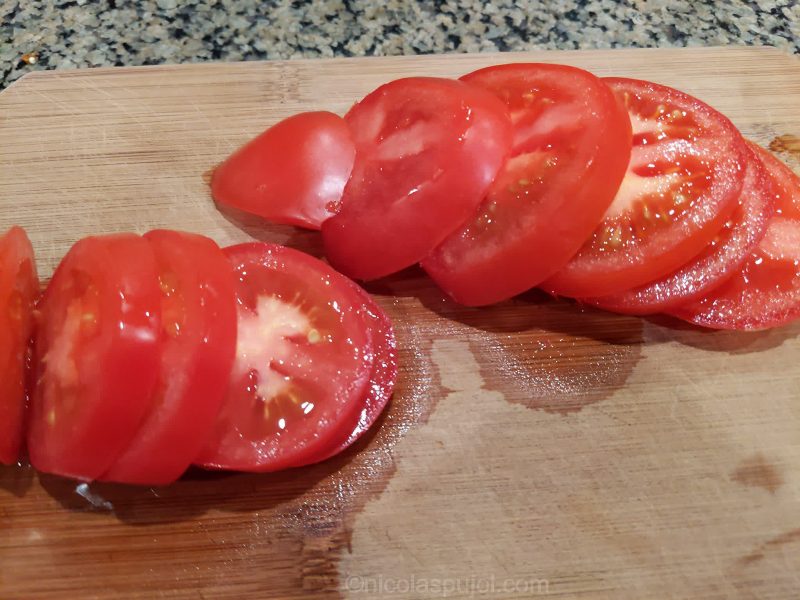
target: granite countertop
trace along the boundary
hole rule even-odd
[[[3,0],[0,10],[0,89],[30,70],[120,65],[140,65],[220,60],[227,61],[312,57],[550,49],[719,45],[771,45],[795,54],[800,53],[800,3],[795,0],[754,0],[707,2],[696,0],[566,0],[558,3],[532,0],[440,0],[371,2],[367,0],[184,0],[37,0]]]

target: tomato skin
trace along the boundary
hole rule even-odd
[[[701,326],[716,329],[757,330],[784,325],[800,317],[800,177],[768,151],[752,145],[764,165],[777,193],[775,212],[768,223],[765,236],[744,262],[739,271],[705,296],[669,311],[674,316]]]
[[[159,333],[161,308],[155,257],[148,243],[139,236],[130,233],[86,238],[76,243],[60,263],[39,305],[40,320],[34,343],[35,386],[32,396],[28,443],[31,464],[39,471],[90,481],[100,477],[127,446],[150,407],[159,369],[161,342]]]
[[[382,277],[417,263],[466,220],[475,209],[503,163],[511,147],[511,126],[507,110],[499,100],[485,91],[458,81],[434,78],[415,77],[393,81],[375,90],[352,108],[345,117],[352,130],[356,146],[356,159],[350,180],[345,188],[339,213],[322,224],[322,233],[326,255],[333,266],[350,277],[367,280]]]
[[[662,278],[693,259],[715,238],[737,206],[747,152],[743,139],[736,128],[724,115],[697,99],[677,90],[650,82],[621,78],[603,79],[630,109],[632,121],[659,123],[657,131],[641,131],[634,126],[634,143],[629,170],[606,216],[589,239],[566,266],[542,284],[541,288],[554,295],[577,297],[597,297],[615,294]],[[646,215],[652,230],[644,234],[638,232],[644,221],[627,219],[632,209],[641,212],[644,203],[637,189],[643,180],[659,181],[646,171],[653,171],[663,178],[669,177],[671,169],[678,169],[675,182],[647,193],[646,197],[658,197],[661,205]],[[648,120],[636,112],[640,107],[646,107]],[[674,112],[677,118],[674,125],[668,120]],[[697,193],[688,202],[684,200],[690,193]],[[655,135],[666,132],[664,139]]]
[[[397,343],[392,324],[389,318],[365,290],[353,283],[353,288],[362,298],[365,310],[363,312],[364,326],[369,333],[370,341],[374,354],[374,364],[365,396],[361,402],[362,406],[354,422],[343,427],[339,436],[323,453],[309,460],[309,464],[323,461],[342,452],[354,443],[374,425],[388,404],[393,394],[398,375]]]
[[[333,443],[344,424],[352,423],[364,397],[373,367],[374,357],[362,315],[363,302],[348,280],[324,263],[299,251],[267,243],[250,243],[226,248],[225,253],[234,266],[239,314],[237,356],[225,400],[213,433],[194,462],[203,468],[266,472],[302,465]]]
[[[144,235],[154,252],[159,268],[162,299],[162,332],[163,346],[159,379],[154,395],[154,404],[127,448],[104,475],[103,480],[135,484],[162,485],[176,481],[191,464],[210,434],[220,410],[229,381],[236,348],[236,312],[233,269],[223,252],[211,239],[198,235],[174,231],[156,230]]]
[[[746,164],[740,204],[732,220],[712,243],[697,257],[668,276],[655,282],[611,296],[582,299],[582,302],[619,313],[641,315],[665,312],[702,297],[717,287],[739,270],[744,261],[765,235],[769,221],[774,211],[776,190],[755,150],[748,150],[749,158]]]
[[[350,176],[355,158],[355,148],[349,128],[343,119],[333,113],[321,111],[300,113],[278,122],[231,155],[214,172],[211,183],[212,195],[217,202],[263,217],[271,222],[294,225],[311,229],[319,229],[323,221],[332,216]]]
[[[21,227],[13,227],[0,238],[0,463],[11,465],[18,460],[22,443],[26,393],[26,366],[29,348],[34,326],[33,310],[40,291],[33,249],[27,235]]]
[[[612,200],[626,169],[631,147],[631,126],[627,115],[608,88],[594,75],[577,68],[547,64],[530,63],[489,67],[464,76],[463,80],[474,86],[485,88],[509,105],[514,123],[514,145],[512,156],[497,176],[476,213],[421,262],[423,268],[446,293],[459,303],[474,306],[500,302],[537,285],[560,269],[577,251],[595,227]]]

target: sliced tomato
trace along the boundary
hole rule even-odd
[[[225,249],[237,276],[236,292],[239,307],[237,354],[226,398],[210,440],[194,461],[202,467],[248,471],[271,471],[306,464],[337,439],[342,429],[352,423],[362,404],[373,367],[374,357],[362,316],[363,300],[352,288],[352,283],[319,260],[289,248],[263,243],[249,243]]]
[[[161,320],[163,345],[159,378],[155,391],[153,405],[130,444],[101,479],[110,481],[138,484],[163,485],[178,479],[191,463],[207,440],[219,413],[227,388],[235,355],[237,319],[233,268],[221,249],[210,239],[200,235],[164,230],[150,232],[144,236],[154,251],[159,270],[162,314]]]
[[[397,343],[392,324],[389,318],[365,290],[354,284],[353,288],[361,296],[363,304],[362,315],[363,325],[368,333],[374,356],[374,362],[365,397],[362,399],[360,409],[357,413],[355,421],[342,429],[339,437],[323,452],[309,461],[314,463],[323,461],[341,452],[350,446],[372,427],[384,410],[392,396],[398,375]]]
[[[667,277],[646,285],[611,296],[583,299],[583,302],[616,312],[630,314],[652,314],[667,311],[702,297],[737,272],[745,260],[765,235],[769,220],[773,213],[777,191],[756,153],[750,149],[739,204],[731,218],[705,250],[694,259]]]
[[[212,195],[217,202],[263,217],[273,222],[295,225],[312,229],[319,229],[323,221],[332,215],[340,200],[346,183],[350,176],[355,158],[355,147],[348,126],[342,118],[330,112],[307,112],[292,116],[274,125],[231,155],[214,172],[211,184]]]
[[[20,453],[26,397],[26,369],[29,346],[34,325],[33,314],[35,302],[39,294],[39,286],[33,249],[29,240],[23,229],[14,227],[0,237],[0,463],[11,464],[17,461]]]
[[[675,309],[671,313],[685,320],[710,328],[755,330],[782,325],[800,317],[800,177],[766,150],[755,147],[777,191],[776,210],[769,222],[765,236],[744,262],[739,272],[704,297]]]
[[[634,145],[627,173],[606,215],[576,256],[560,271],[541,286],[552,294],[575,297],[594,297],[614,294],[657,280],[684,265],[703,251],[728,221],[738,204],[747,157],[744,141],[735,126],[724,116],[699,100],[677,90],[645,81],[612,78],[604,80],[628,109],[633,127]]]
[[[159,370],[161,313],[157,263],[150,245],[142,237],[130,234],[85,238],[74,245],[59,265],[39,305],[40,319],[34,343],[35,386],[32,398],[28,445],[31,463],[37,470],[84,480],[92,480],[101,476],[128,445],[150,407]]]
[[[351,178],[345,188],[339,213],[323,223],[322,232],[326,255],[333,265],[347,275],[361,279],[372,279],[387,275],[417,263],[472,214],[508,155],[511,145],[511,125],[506,106],[485,90],[458,81],[433,78],[408,78],[394,81],[379,88],[353,107],[345,117],[356,142],[356,160]]]
[[[625,172],[631,149],[631,126],[626,113],[608,88],[598,78],[583,70],[565,66],[533,63],[506,65],[479,70],[462,78],[471,85],[488,90],[508,105],[514,126],[513,155],[498,175],[479,208],[466,223],[422,261],[422,266],[443,290],[460,303],[470,305],[491,304],[518,294],[540,283],[567,263],[591,233],[610,204]]]

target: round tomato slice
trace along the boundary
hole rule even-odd
[[[131,234],[84,238],[75,244],[59,265],[39,305],[40,318],[34,344],[35,383],[28,434],[28,449],[32,465],[40,471],[86,480],[94,480],[104,473],[130,442],[151,405],[159,368],[161,344],[161,312],[157,264],[151,247],[142,237]]]
[[[33,312],[36,299],[39,294],[39,284],[32,245],[24,231],[18,227],[14,227],[0,237],[0,463],[11,464],[18,460],[21,444],[26,395],[26,369],[29,345],[33,329]]]
[[[312,229],[319,229],[323,221],[330,217],[340,201],[355,160],[355,147],[348,126],[342,118],[332,113],[322,111],[301,113],[288,118],[271,127],[227,158],[214,172],[211,184],[212,195],[217,202],[263,217],[273,222],[300,226]]]
[[[800,317],[800,177],[766,150],[756,149],[777,191],[775,213],[768,223],[766,234],[753,252],[748,256],[739,272],[704,297],[671,311],[677,317],[710,328],[755,330],[782,325]]]
[[[633,127],[633,149],[627,173],[605,217],[574,258],[560,271],[541,286],[552,294],[575,297],[595,297],[614,294],[654,281],[670,273],[694,258],[713,240],[729,219],[738,204],[747,157],[746,146],[737,129],[727,118],[699,100],[679,91],[645,81],[612,78],[604,80],[628,109]]]
[[[704,296],[738,271],[744,261],[764,236],[774,209],[776,190],[754,150],[749,150],[750,157],[746,165],[740,201],[732,217],[705,250],[693,260],[665,278],[644,286],[606,297],[581,299],[586,303],[615,312],[630,314],[651,314],[667,311]]]
[[[373,366],[374,357],[362,316],[363,300],[353,289],[351,282],[317,259],[289,248],[263,243],[249,243],[225,249],[237,276],[236,291],[239,311],[237,353],[226,398],[209,442],[194,462],[207,468],[265,472],[306,464],[336,439],[342,427],[350,423],[361,408]]]
[[[163,342],[160,372],[151,409],[128,447],[101,479],[109,481],[138,484],[161,485],[176,481],[189,466],[207,440],[219,413],[229,381],[235,353],[237,320],[233,268],[221,249],[210,239],[200,235],[162,230],[149,232],[144,236],[154,251],[159,270],[161,298],[161,335]]]
[[[356,159],[352,176],[345,189],[339,213],[323,223],[322,232],[326,255],[333,265],[347,275],[362,279],[374,279],[416,264],[473,213],[507,156],[511,146],[511,124],[506,107],[495,97],[482,89],[454,80],[431,78],[408,78],[394,81],[379,88],[353,107],[344,118],[353,132],[356,148]]]
[[[342,429],[341,434],[323,453],[309,461],[309,464],[323,461],[341,452],[350,446],[372,427],[386,407],[392,396],[398,375],[397,344],[392,324],[389,318],[365,290],[354,284],[355,291],[361,296],[363,303],[362,317],[374,354],[374,362],[365,397],[362,400],[360,410],[356,415],[355,421]]]
[[[490,304],[509,298],[538,284],[561,268],[577,251],[591,233],[612,201],[625,172],[631,149],[631,126],[626,113],[608,88],[598,78],[583,70],[565,66],[533,63],[505,65],[483,69],[462,77],[470,85],[486,89],[505,102],[510,109],[514,130],[513,156],[507,161],[490,188],[476,214],[421,262],[422,266],[443,290],[460,303],[470,305]]]

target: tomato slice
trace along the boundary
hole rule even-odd
[[[321,454],[310,460],[309,464],[323,461],[341,452],[350,446],[372,427],[386,407],[392,396],[398,375],[397,343],[392,324],[389,318],[365,290],[354,284],[353,289],[361,296],[363,304],[362,318],[374,353],[374,362],[366,394],[361,403],[360,410],[356,415],[355,421],[342,429],[338,438]]]
[[[633,127],[634,145],[628,170],[618,192],[602,221],[574,258],[560,271],[541,286],[552,294],[575,297],[595,297],[614,294],[654,281],[672,272],[696,257],[715,237],[729,219],[738,204],[747,157],[746,146],[737,129],[727,118],[699,100],[677,90],[645,81],[612,78],[604,80],[628,109]]]
[[[40,303],[40,320],[34,343],[35,386],[32,399],[28,446],[31,463],[37,470],[84,480],[94,480],[103,474],[130,442],[150,407],[159,369],[161,314],[157,264],[150,244],[133,233],[84,238],[75,244],[59,265]]]
[[[390,274],[417,263],[473,213],[507,156],[511,146],[511,125],[506,107],[496,98],[484,90],[458,81],[433,78],[408,78],[394,81],[377,89],[352,108],[345,117],[353,133],[356,146],[356,159],[352,176],[345,189],[339,213],[322,224],[322,232],[326,255],[333,265],[347,275],[362,279],[373,279]]]
[[[292,249],[265,243],[249,243],[225,249],[237,276],[236,293],[239,307],[237,354],[226,398],[210,441],[194,461],[202,467],[248,471],[272,471],[308,463],[310,459],[332,444],[345,424],[350,424],[361,407],[372,370],[374,358],[362,316],[363,300],[353,289],[351,283],[321,261]]]
[[[34,325],[33,314],[34,306],[39,293],[39,284],[32,246],[24,230],[14,226],[0,238],[0,463],[11,464],[18,460],[21,446],[26,394],[26,369],[29,345]]]
[[[208,439],[220,410],[227,388],[235,355],[237,319],[232,266],[220,248],[209,238],[194,234],[160,230],[144,235],[154,252],[159,270],[162,316],[161,320],[163,345],[159,378],[152,407],[129,446],[103,476],[103,480],[137,484],[160,485],[175,481],[190,465]]]
[[[800,177],[766,150],[755,147],[777,191],[776,210],[769,222],[765,236],[744,262],[739,272],[701,299],[689,303],[669,312],[683,319],[709,328],[754,330],[782,325],[800,317]]]
[[[667,277],[650,284],[611,296],[596,298],[582,299],[583,302],[616,312],[630,314],[651,314],[667,311],[702,297],[736,273],[750,253],[765,235],[769,220],[773,213],[777,190],[766,173],[761,161],[753,150],[748,150],[750,157],[746,165],[740,202],[732,217],[705,250],[694,259]]]
[[[577,251],[591,233],[612,201],[625,172],[631,149],[631,127],[627,114],[602,81],[584,70],[565,66],[533,63],[505,65],[483,69],[462,77],[471,85],[486,89],[508,104],[514,126],[513,155],[498,175],[477,212],[457,231],[422,261],[422,266],[443,290],[460,303],[470,305],[490,304],[509,298],[538,284],[561,268]]]
[[[217,202],[263,217],[273,222],[295,225],[312,229],[319,229],[323,221],[330,217],[340,201],[355,160],[355,147],[349,128],[342,118],[332,113],[322,111],[297,114],[274,125],[231,155],[214,172],[211,184],[212,195]]]

